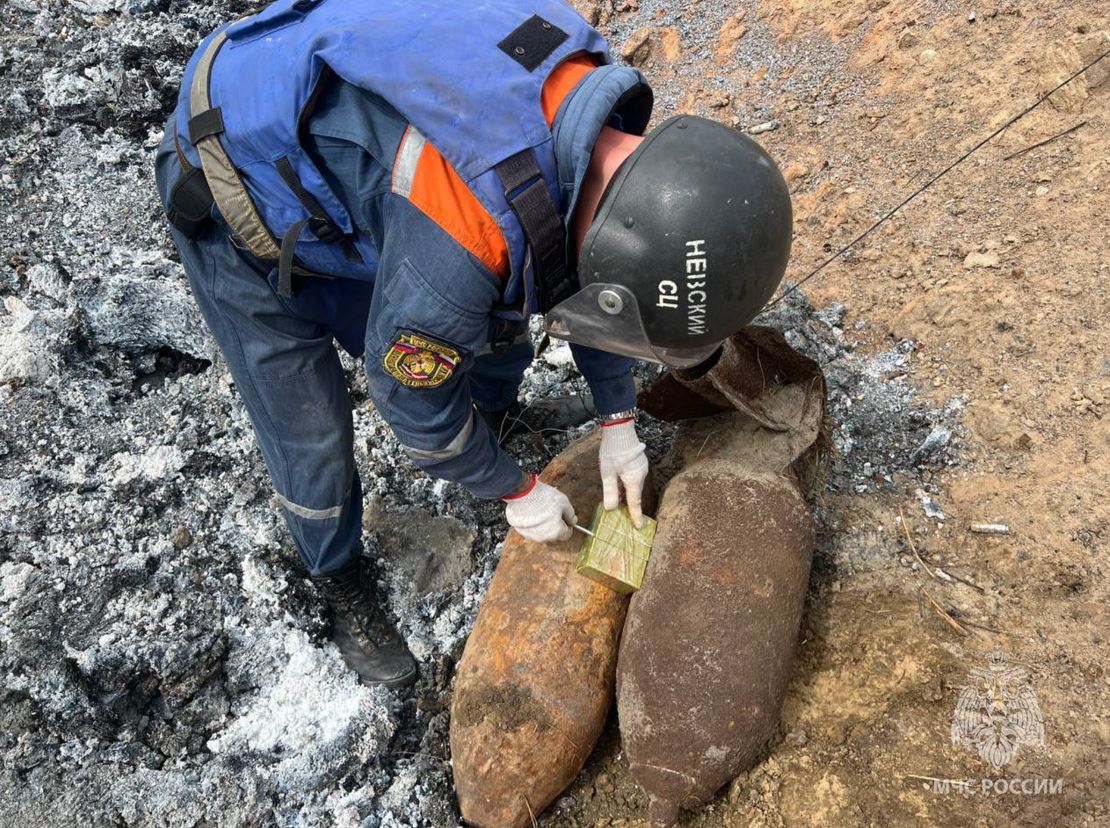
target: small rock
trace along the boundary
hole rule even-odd
[[[172,532],[170,539],[174,547],[179,551],[186,549],[192,544],[193,538],[187,527],[183,525],[178,525]]]
[[[808,735],[803,729],[798,729],[790,732],[785,741],[789,744],[800,747],[804,747],[808,742]]]
[[[630,66],[643,67],[654,58],[670,63],[676,62],[681,55],[681,39],[677,29],[670,27],[655,29],[643,27],[631,33],[621,50],[621,56]]]
[[[624,43],[621,49],[621,56],[630,66],[642,66],[646,64],[650,56],[651,48],[651,29],[644,27],[633,32]]]
[[[1095,724],[1095,732],[1100,742],[1105,745],[1110,745],[1110,720],[1101,720]]]
[[[916,460],[930,455],[946,447],[950,441],[952,436],[951,430],[943,426],[936,426],[930,432],[926,438],[914,453],[913,457]]]
[[[780,124],[775,120],[765,122],[761,123],[749,129],[748,133],[752,135],[757,135],[778,129]]]
[[[1000,259],[999,254],[993,251],[981,252],[973,251],[966,256],[963,263],[965,269],[988,268],[993,268],[995,269],[1000,267]]]
[[[899,49],[911,49],[919,45],[920,40],[914,30],[907,27],[901,31],[897,38],[897,45]]]
[[[919,62],[923,64],[930,64],[934,62],[938,56],[938,53],[932,49],[926,49],[919,54]]]
[[[727,93],[719,92],[711,93],[706,97],[706,104],[709,108],[716,109],[723,109],[729,105],[731,98]]]
[[[922,507],[923,511],[928,518],[935,519],[942,522],[947,520],[947,516],[937,502],[918,488],[917,494]]]

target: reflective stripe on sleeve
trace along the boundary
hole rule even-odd
[[[411,195],[416,174],[418,163],[425,145],[425,138],[420,132],[410,125],[405,132],[398,150],[392,174],[391,188],[393,193],[399,194],[407,198]]]
[[[461,455],[464,451],[474,431],[476,415],[472,412],[465,425],[446,447],[436,450],[426,450],[403,445],[404,450],[415,460],[436,461],[443,461],[453,459]]]

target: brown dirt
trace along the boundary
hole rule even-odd
[[[1110,452],[1110,244],[1105,221],[1110,212],[1110,81],[1043,106],[986,147],[807,287],[814,304],[843,301],[863,350],[881,351],[892,337],[916,340],[912,378],[936,403],[966,397],[961,463],[933,478],[948,521],[925,518],[909,481],[883,494],[825,496],[831,526],[812,580],[799,655],[783,715],[782,733],[762,762],[702,811],[682,817],[685,826],[931,825],[1110,826],[1110,674],[1107,670]],[[601,9],[601,26],[616,34],[649,25],[673,27],[684,39],[680,54],[646,58],[645,72],[662,88],[660,114],[670,99],[682,109],[747,126],[774,118],[781,126],[758,137],[785,168],[796,198],[796,247],[789,277],[797,279],[938,170],[1034,99],[1060,64],[1110,28],[1110,7],[1100,2],[986,1],[972,5],[936,0],[803,0],[664,6],[644,0]],[[1024,750],[998,773],[948,735],[961,685],[996,647],[1028,670],[1044,717],[1047,752]],[[587,769],[542,823],[554,826],[642,826],[647,802],[629,778],[613,722]],[[951,779],[1064,779],[1059,794],[945,794],[911,775]],[[1085,127],[1009,161],[1004,157],[1085,120]],[[971,522],[1007,522],[1012,534],[996,537],[970,533]],[[914,560],[897,518],[902,509],[928,570]],[[936,567],[972,582],[983,590],[928,574]],[[715,28],[743,10],[719,46]],[[943,618],[930,597],[960,626]]]

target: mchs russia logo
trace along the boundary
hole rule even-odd
[[[1045,731],[1043,717],[1028,672],[1023,668],[1009,664],[1000,652],[996,651],[988,659],[987,668],[973,668],[968,675],[968,684],[962,688],[951,725],[951,738],[953,745],[964,747],[975,752],[997,772],[1017,757],[1023,748],[1045,751]]]

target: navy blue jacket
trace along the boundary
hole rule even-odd
[[[345,349],[358,354],[365,345],[371,399],[416,463],[434,477],[460,483],[479,497],[500,497],[516,488],[521,478],[520,466],[498,446],[495,437],[474,410],[465,376],[475,358],[487,350],[494,324],[490,314],[501,297],[501,282],[494,272],[406,199],[398,197],[395,176],[409,124],[379,96],[336,80],[322,93],[306,128],[305,144],[357,227],[372,237],[379,259],[367,330],[336,331]],[[641,73],[627,67],[601,66],[591,71],[563,101],[552,125],[563,216],[571,216],[597,138],[606,123],[620,127],[622,109],[635,104],[641,111],[649,92]],[[449,380],[435,387],[418,389],[401,384],[384,369],[384,358],[401,330],[415,331],[452,345],[463,358]],[[590,386],[599,414],[614,413],[636,404],[630,359],[572,345],[575,361]]]

